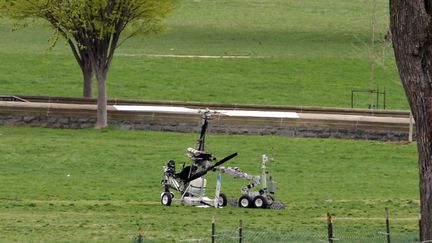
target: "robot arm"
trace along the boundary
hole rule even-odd
[[[244,193],[250,192],[248,191],[261,183],[261,177],[259,176],[253,176],[241,171],[238,167],[219,167],[218,169],[220,173],[225,173],[231,175],[233,178],[238,179],[244,179],[249,180],[252,182],[242,188],[241,187],[241,192]]]

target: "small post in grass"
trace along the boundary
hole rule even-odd
[[[242,243],[243,241],[243,226],[242,219],[240,219],[239,224],[239,243]]]
[[[328,233],[328,241],[329,243],[333,243],[333,220],[331,215],[329,214],[331,213],[327,213],[327,217]]]
[[[387,239],[387,243],[391,243],[390,232],[389,216],[389,210],[386,206],[385,210],[386,218],[386,231]]]
[[[143,243],[144,241],[143,232],[142,234],[142,229],[140,226],[138,229],[137,235],[135,237],[134,236],[133,243]]]
[[[212,222],[212,229],[211,242],[214,243],[215,243],[216,239],[216,229],[215,222],[215,218],[213,215]]]

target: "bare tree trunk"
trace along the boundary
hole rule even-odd
[[[432,240],[432,163],[431,159],[432,125],[432,22],[430,13],[432,13],[432,0],[390,0],[390,21],[393,44],[396,61],[401,79],[416,123],[419,171],[420,182],[421,224],[422,241],[428,241]]]
[[[95,127],[96,129],[100,129],[105,127],[108,125],[107,120],[107,96],[106,83],[107,71],[97,70],[96,73],[96,77],[98,85],[98,89],[97,110],[97,119]]]
[[[81,49],[71,40],[69,40],[68,43],[76,60],[82,71],[83,75],[83,97],[89,98],[92,97],[92,84],[93,72],[93,68],[89,51],[85,49]],[[66,39],[68,37],[67,36],[63,31],[63,35]]]
[[[82,69],[81,67],[83,74],[83,83],[84,81],[83,90],[83,95],[85,98],[89,98],[92,97],[92,85],[93,71],[92,66],[89,60],[88,59],[88,63],[83,65]]]

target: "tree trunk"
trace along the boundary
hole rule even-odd
[[[91,61],[90,53],[85,49],[80,49],[72,40],[68,40],[68,43],[76,60],[82,71],[83,75],[83,97],[88,98],[92,97],[92,85],[93,71],[93,67]],[[67,35],[63,31],[63,36],[67,39]]]
[[[91,98],[92,96],[92,85],[93,71],[92,66],[89,60],[88,59],[88,63],[84,64],[82,68],[83,76],[83,83],[84,81],[83,88],[83,97],[87,98]]]
[[[431,162],[432,123],[432,24],[430,15],[432,8],[431,0],[390,0],[390,21],[393,44],[396,61],[402,83],[416,123],[420,187],[421,235],[423,241],[428,241],[432,240],[432,160]]]
[[[97,119],[95,127],[96,129],[100,129],[105,127],[108,125],[107,120],[107,96],[106,83],[107,71],[102,70],[97,70],[96,72],[96,76],[98,85],[98,89],[97,110]]]

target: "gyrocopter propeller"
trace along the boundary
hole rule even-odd
[[[204,170],[199,172],[192,175],[188,178],[185,181],[185,182],[189,182],[198,178],[205,175],[208,172],[221,165],[231,159],[238,155],[236,154],[238,153],[234,153],[228,156],[211,166]]]

